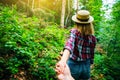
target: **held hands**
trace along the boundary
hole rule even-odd
[[[56,68],[55,71],[59,74],[63,74],[66,66],[66,63],[64,61],[60,61],[56,64]]]
[[[69,68],[67,64],[61,61],[59,61],[56,65],[56,69],[55,70],[57,74],[58,79],[61,80],[74,80],[71,75]]]
[[[62,54],[61,60],[56,64],[56,69],[55,70],[57,74],[58,79],[61,80],[74,80],[71,75],[69,68],[66,63],[70,55],[70,51],[66,49],[65,48],[64,52],[61,52]]]

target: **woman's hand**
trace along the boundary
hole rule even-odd
[[[66,62],[61,60],[56,64],[56,68],[55,71],[59,74],[63,73],[65,69],[66,65]]]
[[[67,66],[66,64],[68,59],[70,55],[70,51],[66,49],[65,49],[62,56],[60,61],[56,64],[56,69],[55,70],[58,76],[58,78],[65,78],[63,77],[67,78],[68,76],[65,75],[69,73],[71,72],[69,72],[67,73],[65,72],[69,70],[68,66],[67,69],[66,71],[66,66]],[[58,79],[61,80],[71,80],[69,79]]]
[[[74,80],[72,76],[71,75],[70,70],[67,64],[65,64],[64,71],[61,73],[59,73],[57,72],[57,76],[59,80]],[[56,70],[58,71],[60,69],[59,65],[57,68],[56,66]]]
[[[55,72],[62,73],[63,73],[66,65],[66,63],[70,55],[70,51],[66,49],[65,48],[64,52],[60,52],[63,54],[60,61],[56,64],[56,69],[57,71]]]

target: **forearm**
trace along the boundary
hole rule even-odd
[[[65,49],[61,58],[61,61],[67,62],[68,59],[70,55],[70,51],[66,49]]]

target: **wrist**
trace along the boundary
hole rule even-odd
[[[61,58],[61,59],[63,62],[67,62],[68,58],[69,58],[70,54],[69,50],[65,49]]]

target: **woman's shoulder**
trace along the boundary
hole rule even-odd
[[[76,34],[80,32],[76,29],[76,28],[72,28],[70,31],[70,32]]]

